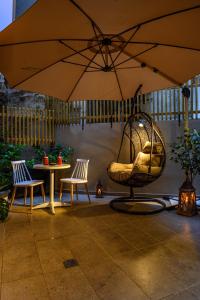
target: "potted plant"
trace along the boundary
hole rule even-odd
[[[182,169],[186,172],[185,173],[187,178],[187,175],[192,183],[195,176],[195,175],[200,174],[200,132],[199,132],[195,129],[189,129],[185,134],[184,136],[181,136],[177,138],[177,142],[172,144],[171,145],[171,155],[170,159],[176,163],[179,163]]]
[[[171,145],[171,158],[175,163],[179,163],[184,171],[186,175],[186,179],[179,189],[179,203],[177,209],[177,213],[186,216],[192,216],[197,214],[196,197],[196,193],[192,183],[195,176],[200,173],[200,134],[197,130],[193,129],[192,130],[188,129],[184,136],[178,137],[178,142]]]

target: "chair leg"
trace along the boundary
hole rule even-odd
[[[14,202],[16,191],[17,187],[15,186],[14,186],[11,199],[10,209],[11,209]]]
[[[73,206],[73,184],[71,184],[71,206]]]
[[[90,195],[89,194],[88,187],[87,183],[83,184],[85,185],[86,192],[88,196],[89,203],[91,203]]]
[[[62,201],[62,195],[63,183],[64,182],[60,181],[60,185],[59,196],[59,201]]]
[[[31,186],[30,189],[30,206],[31,212],[32,214],[33,202],[33,186]]]
[[[43,199],[43,203],[45,203],[46,200],[45,197],[44,185],[42,183],[41,186],[41,191]]]
[[[78,202],[78,186],[79,185],[75,184],[76,195],[76,199]]]
[[[26,206],[27,192],[27,187],[25,187],[24,194],[24,205]]]

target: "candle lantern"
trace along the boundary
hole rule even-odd
[[[177,212],[178,214],[186,216],[192,216],[196,214],[197,214],[196,197],[195,189],[192,184],[192,183],[187,175],[187,177],[185,181],[182,185],[179,190],[179,202]]]
[[[100,181],[99,181],[96,187],[96,198],[103,198],[103,187]]]

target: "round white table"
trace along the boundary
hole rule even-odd
[[[50,171],[50,201],[45,203],[40,204],[33,207],[33,209],[36,209],[50,207],[53,214],[55,214],[55,211],[54,207],[59,206],[59,207],[64,206],[66,206],[67,205],[63,202],[55,202],[54,199],[54,180],[55,170],[61,170],[70,168],[71,166],[68,164],[56,165],[58,164],[53,165],[49,165],[37,164],[32,167],[35,169],[42,170],[46,170]]]

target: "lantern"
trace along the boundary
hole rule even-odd
[[[188,216],[192,216],[196,214],[197,214],[196,200],[196,196],[195,189],[192,184],[188,176],[187,176],[186,180],[182,185],[179,190],[179,201],[177,213],[181,215]]]
[[[103,187],[100,181],[99,181],[96,187],[96,198],[103,198]]]

